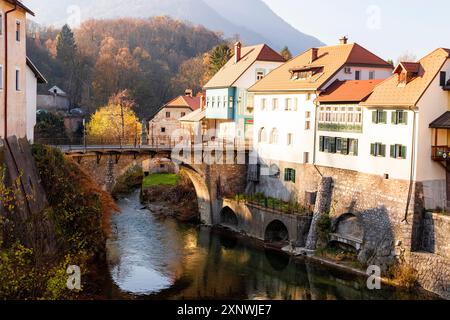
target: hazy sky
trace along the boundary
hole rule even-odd
[[[444,0],[309,0],[263,0],[281,17],[299,30],[317,37],[327,44],[335,44],[342,35],[348,35],[352,42],[357,42],[386,59],[390,58],[395,61],[403,52],[411,52],[419,58],[438,47],[450,48],[450,0]]]

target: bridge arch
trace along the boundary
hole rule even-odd
[[[358,251],[361,249],[364,239],[364,230],[363,223],[361,222],[359,217],[352,213],[345,213],[338,217],[334,222],[332,228],[332,232],[331,236],[330,243],[334,245],[338,245],[339,247],[353,251],[354,250]]]
[[[286,242],[287,244],[290,240],[290,237],[288,229],[286,225],[281,221],[276,219],[277,220],[274,220],[268,224],[265,230],[265,234],[264,238],[265,242],[272,243],[282,243]]]
[[[239,224],[238,216],[236,214],[229,206],[223,207],[220,213],[220,223],[222,226],[234,228],[238,228]]]

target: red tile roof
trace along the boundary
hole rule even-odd
[[[420,63],[416,62],[400,62],[399,64],[394,71],[394,73],[397,73],[399,70],[401,68],[405,70],[409,73],[418,73],[420,69]]]
[[[163,108],[177,108],[184,107],[189,108],[194,111],[200,108],[201,101],[201,97],[192,97],[184,95],[185,96],[180,96],[172,100],[163,106]]]
[[[344,81],[336,80],[333,84],[328,87],[325,92],[322,93],[317,100],[317,101],[321,103],[342,102],[360,102],[365,100],[373,91],[375,87],[384,80],[360,80]]]

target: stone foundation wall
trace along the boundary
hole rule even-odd
[[[442,257],[450,260],[450,217],[442,214],[436,213],[430,213],[428,212],[424,214],[423,223],[422,249],[427,252],[436,254]]]
[[[334,221],[344,214],[350,213],[356,216],[364,231],[364,240],[362,248],[359,254],[359,258],[363,263],[380,265],[384,270],[401,256],[407,259],[411,251],[420,248],[421,230],[420,222],[423,210],[423,189],[420,184],[402,180],[392,180],[379,176],[335,168],[317,167],[307,164],[296,164],[278,161],[274,163],[280,168],[281,176],[277,178],[266,176],[262,176],[259,184],[254,187],[257,192],[262,192],[269,196],[277,196],[284,193],[293,195],[301,202],[306,202],[306,192],[317,191],[318,184],[322,177],[331,177],[333,182],[330,213]],[[296,183],[284,182],[284,168],[292,168],[296,170]]]
[[[447,259],[436,254],[426,253],[421,253],[413,252],[410,259],[412,265],[418,274],[418,283],[425,289],[435,293],[445,299],[450,299],[450,261]]]

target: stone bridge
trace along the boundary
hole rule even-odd
[[[144,167],[145,162],[157,158],[164,158],[169,159],[178,164],[180,168],[191,180],[196,190],[201,218],[202,222],[208,225],[214,225],[220,223],[221,199],[225,197],[233,197],[237,194],[244,193],[246,185],[248,151],[234,151],[232,155],[228,152],[218,153],[214,149],[203,151],[183,154],[182,152],[174,157],[170,148],[137,147],[99,146],[91,146],[87,148],[59,147],[63,152],[79,164],[85,170],[107,191],[112,191],[117,180],[131,168],[135,166]]]

